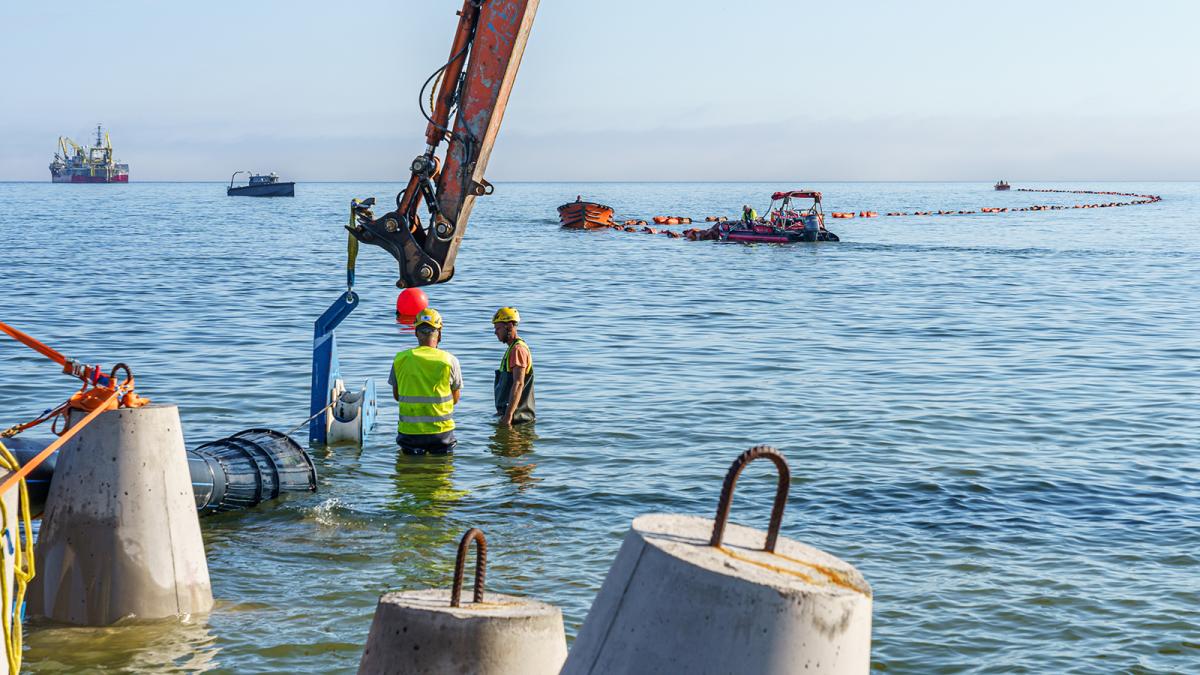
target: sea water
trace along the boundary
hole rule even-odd
[[[576,633],[633,517],[652,511],[712,516],[727,465],[746,447],[769,442],[786,452],[794,478],[783,533],[855,563],[875,588],[873,665],[879,672],[1200,672],[1200,218],[1200,185],[1193,183],[1032,183],[1028,186],[1162,194],[1163,203],[1107,209],[828,221],[841,244],[750,245],[691,242],[646,234],[562,231],[554,207],[580,196],[614,206],[618,217],[735,215],[746,202],[763,212],[770,192],[799,184],[503,184],[476,204],[453,282],[426,290],[446,321],[443,346],[460,357],[466,386],[456,416],[460,446],[451,457],[403,457],[393,444],[396,407],[384,393],[379,424],[365,446],[314,450],[320,491],[201,521],[217,608],[208,616],[97,629],[31,624],[24,659],[29,672],[102,671],[348,672],[356,668],[380,592],[449,585],[456,541],[468,527],[482,527],[489,542],[488,587],[561,605],[569,634]],[[222,184],[61,185],[0,183],[2,318],[80,361],[130,364],[142,395],[179,405],[189,447],[251,427],[295,428],[308,416],[312,322],[344,290],[347,207],[352,196],[392,201],[398,184],[299,184],[294,199],[227,198]],[[343,373],[351,389],[373,377],[384,392],[391,357],[414,342],[394,325],[396,264],[381,249],[363,246],[356,288],[364,302],[338,330]],[[976,183],[848,183],[805,185],[825,192],[827,210],[907,211],[1110,201],[1117,198],[995,191]],[[518,306],[535,361],[540,419],[530,428],[498,429],[493,422],[490,383],[503,351],[488,320],[501,305]],[[6,338],[0,341],[0,427],[23,421],[64,400],[75,386],[52,362]],[[774,481],[769,464],[754,464],[740,482],[731,520],[765,528]]]

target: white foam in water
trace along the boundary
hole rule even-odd
[[[309,510],[309,515],[321,525],[327,527],[336,527],[342,523],[338,517],[338,512],[342,507],[342,501],[335,497],[326,499]]]

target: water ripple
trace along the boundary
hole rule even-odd
[[[387,429],[396,419],[391,405],[367,447],[316,452],[320,492],[203,521],[217,609],[206,618],[95,630],[35,625],[26,643],[29,671],[188,672],[347,672],[355,669],[378,595],[385,590],[448,585],[456,540],[471,525],[489,533],[489,587],[558,603],[574,635],[633,516],[653,511],[712,515],[725,468],[736,453],[754,443],[771,442],[786,452],[795,478],[784,532],[854,562],[875,588],[873,668],[880,672],[1195,672],[1200,669],[1200,558],[1194,549],[1200,521],[1200,310],[1200,244],[1194,229],[1200,185],[1169,183],[1083,186],[1162,194],[1164,202],[1133,209],[838,221],[841,246],[716,246],[615,232],[561,232],[553,208],[578,193],[615,205],[623,218],[678,212],[702,218],[760,198],[778,186],[745,184],[508,184],[478,202],[454,283],[428,291],[447,319],[444,346],[460,356],[466,381],[459,419],[460,452],[449,458],[398,458]],[[6,262],[1,316],[68,354],[91,361],[132,363],[145,395],[179,404],[189,445],[254,426],[292,427],[306,416],[312,321],[339,293],[345,245],[342,210],[349,196],[391,197],[395,184],[304,184],[294,200],[231,200],[218,184],[138,184],[114,187],[0,184],[0,235],[19,244]],[[347,381],[385,380],[392,354],[409,343],[392,326],[394,262],[366,246],[359,258],[359,290],[365,301],[338,333]],[[488,319],[503,303],[520,306],[538,365],[539,423],[519,435],[498,431],[491,421],[491,374],[500,356]],[[831,209],[921,210],[1026,205],[1030,196],[995,193],[980,184],[821,185]],[[73,388],[46,360],[10,342],[0,342],[0,409],[12,424],[64,399]],[[733,520],[764,525],[774,485],[768,469],[755,464],[740,482]]]

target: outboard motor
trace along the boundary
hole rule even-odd
[[[814,242],[819,241],[820,235],[820,230],[818,216],[814,214],[810,214],[804,217],[804,224],[802,240],[806,242]]]

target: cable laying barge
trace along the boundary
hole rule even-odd
[[[102,127],[98,124],[96,128],[96,136],[95,147],[80,146],[66,136],[59,137],[59,150],[49,166],[53,183],[128,183],[129,169],[128,164],[115,162],[111,142],[107,133],[102,131]]]

